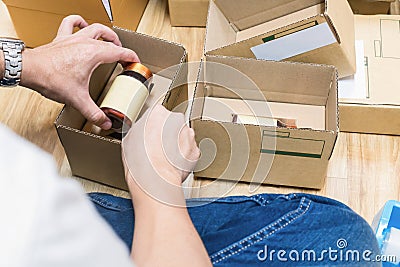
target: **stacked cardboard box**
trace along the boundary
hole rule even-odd
[[[370,16],[356,15],[356,34],[358,65],[356,75],[340,82],[340,127],[341,131],[352,132],[381,134],[400,135],[400,96],[397,90],[400,88],[400,81],[398,78],[398,72],[400,68],[400,36],[399,32],[400,16],[388,15]]]
[[[207,16],[208,12],[209,0],[168,0],[169,8],[169,13],[171,21],[171,26],[199,27],[206,27]]]
[[[50,42],[55,38],[59,26],[63,18],[69,15],[78,14],[82,16],[90,23],[98,22],[110,26],[116,26],[132,30],[136,29],[149,0],[87,0],[83,1],[77,0],[59,0],[55,1],[49,0],[33,0],[28,1],[18,0],[3,0],[7,7],[19,38],[23,40],[28,47],[36,47]]]

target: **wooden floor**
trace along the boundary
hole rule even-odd
[[[260,187],[255,193],[267,192],[280,193],[296,192],[300,191],[334,198],[347,204],[370,222],[374,216],[387,200],[393,199],[400,200],[400,137],[340,133],[333,157],[330,163],[326,185],[321,191],[265,186]],[[39,146],[53,155],[62,175],[67,176],[71,175],[64,151],[58,139],[53,123],[63,105],[52,102],[25,88],[19,87],[17,88],[0,90],[0,122],[6,124],[16,132]],[[170,26],[170,21],[168,16],[166,0],[150,0],[149,4],[137,31],[184,44],[189,53],[189,59],[194,62],[201,58],[205,30],[201,28],[174,28]],[[195,180],[191,179],[187,184],[193,186],[192,190],[187,190],[186,195],[190,197],[208,197],[226,195],[251,194],[249,184],[241,183],[237,184],[221,181]],[[0,2],[0,36],[15,35],[14,31],[2,2]],[[128,196],[128,193],[76,178],[80,181],[88,192],[96,191],[107,192],[121,196]]]

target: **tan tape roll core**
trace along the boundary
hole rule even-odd
[[[135,78],[123,75],[118,75],[115,79],[106,96],[100,106],[100,108],[110,108],[120,112],[128,117],[133,124],[135,122],[149,94],[148,90],[144,84]]]

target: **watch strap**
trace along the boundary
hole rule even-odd
[[[0,81],[0,86],[15,86],[20,83],[22,68],[22,52],[24,48],[24,44],[22,41],[9,39],[0,39],[0,45],[1,45],[0,49],[3,51],[4,55],[5,66],[4,71],[4,77]]]

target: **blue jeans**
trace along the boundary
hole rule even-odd
[[[194,199],[188,200],[188,210],[194,225],[203,241],[214,266],[344,266],[381,266],[380,262],[375,262],[375,256],[379,254],[377,242],[374,234],[367,222],[345,205],[334,200],[317,196],[305,194],[291,194],[287,195],[267,194],[261,194],[249,197],[241,196],[216,199],[210,203],[210,199]],[[131,200],[100,193],[88,194],[102,217],[107,221],[130,249],[132,243],[134,224],[134,213]],[[205,205],[198,205],[202,203],[209,203]]]

